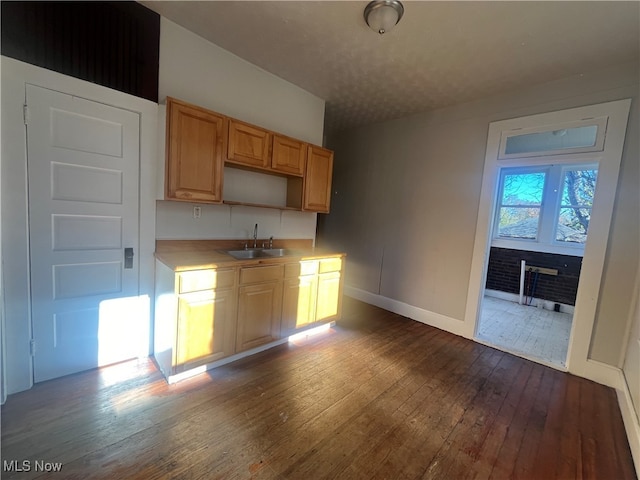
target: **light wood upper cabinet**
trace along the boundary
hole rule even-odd
[[[227,162],[253,167],[264,168],[270,167],[271,132],[233,119],[229,119]]]
[[[273,170],[292,175],[301,176],[304,174],[305,165],[307,154],[307,146],[304,142],[276,134],[273,134],[273,140],[272,159],[271,166]]]
[[[304,187],[303,210],[325,213],[329,213],[330,204],[333,161],[333,152],[323,148],[315,146],[309,146],[308,150],[306,171]]]
[[[226,121],[225,116],[167,97],[167,129],[165,198],[169,199],[199,202],[218,203],[222,202],[222,175],[226,136]]]
[[[240,204],[289,210],[329,213],[333,162],[333,152],[284,135],[261,128],[167,96],[165,199],[202,203],[217,203]],[[277,204],[272,205],[242,200],[242,189],[239,195],[229,194],[227,199],[222,199],[224,165],[254,172],[285,177],[286,181],[272,184],[283,190],[267,198]]]

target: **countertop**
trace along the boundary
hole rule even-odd
[[[227,267],[249,266],[288,263],[304,260],[311,260],[331,257],[346,256],[346,253],[334,252],[323,249],[312,248],[310,249],[294,249],[290,255],[279,257],[267,258],[263,257],[251,259],[236,259],[222,250],[196,251],[174,251],[170,252],[164,251],[155,253],[155,258],[176,272],[205,269]]]

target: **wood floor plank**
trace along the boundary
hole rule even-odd
[[[491,425],[481,449],[477,456],[477,460],[473,469],[473,474],[469,477],[477,479],[489,479],[498,458],[499,453],[509,429],[532,368],[532,363],[520,360],[511,373],[513,377],[513,381],[499,410],[496,415],[494,422]]]
[[[567,410],[564,401],[567,385],[566,376],[556,372],[553,375],[553,385],[548,398],[548,409],[544,427],[534,462],[536,474],[543,478],[555,478],[559,471],[559,464],[561,461],[561,456],[559,446],[559,440],[562,434],[562,427]]]
[[[540,445],[544,427],[546,420],[549,401],[553,383],[554,371],[548,368],[543,369],[539,387],[533,400],[533,402],[529,411],[523,438],[519,448],[513,471],[513,477],[519,479],[535,478],[539,475],[535,471],[538,466],[535,463],[537,452]]]
[[[10,396],[2,409],[2,460],[62,462],[62,473],[4,471],[1,478],[120,479],[290,479],[541,478],[636,478],[614,390],[544,367],[368,305],[345,298],[343,321],[327,333],[281,346],[173,385],[168,386],[150,360],[134,361],[38,384],[32,390]]]

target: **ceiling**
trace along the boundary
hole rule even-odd
[[[367,1],[142,1],[141,3],[165,17],[257,66],[326,100],[325,130],[334,131],[391,119],[489,96],[503,91],[552,80],[628,61],[637,61],[640,56],[640,2],[580,1],[558,2],[404,1],[405,13],[399,24],[385,35],[379,35],[367,27],[362,14]]]

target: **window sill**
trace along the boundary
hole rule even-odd
[[[493,247],[527,251],[565,255],[583,257],[584,253],[584,245],[575,246],[553,245],[539,243],[531,240],[520,240],[492,239],[491,246]]]

